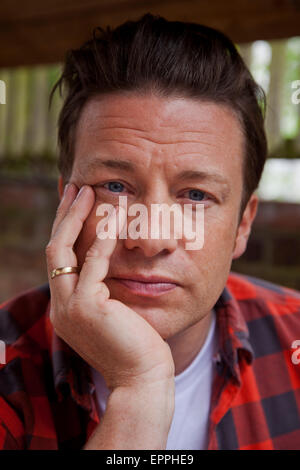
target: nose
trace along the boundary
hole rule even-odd
[[[176,250],[177,246],[177,240],[169,240],[161,239],[157,240],[147,239],[138,239],[134,240],[131,238],[127,238],[124,243],[126,248],[130,250],[137,249],[142,251],[145,257],[153,257],[160,253],[171,253]]]
[[[127,223],[128,224],[127,237],[124,241],[124,246],[129,250],[138,250],[142,251],[144,256],[149,257],[153,257],[161,253],[169,254],[176,250],[178,245],[178,240],[174,236],[174,216],[170,207],[167,203],[154,203],[150,204],[137,204],[135,209],[131,205],[128,211],[129,217]]]

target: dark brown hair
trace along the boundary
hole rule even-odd
[[[59,159],[59,169],[66,182],[70,176],[73,164],[76,126],[83,107],[89,99],[95,95],[133,91],[137,93],[155,92],[161,96],[169,96],[178,95],[229,106],[238,117],[244,135],[245,151],[243,166],[244,185],[241,206],[241,215],[251,195],[258,185],[267,155],[267,146],[264,128],[265,95],[262,89],[257,85],[231,40],[219,31],[199,24],[171,21],[147,13],[136,21],[128,21],[114,29],[95,28],[93,37],[78,49],[69,51],[66,56],[63,72],[51,93],[50,100],[56,88],[66,91],[65,99],[60,113],[58,129]]]

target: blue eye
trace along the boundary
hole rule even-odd
[[[108,189],[113,192],[122,192],[123,188],[124,190],[124,185],[122,183],[115,181],[107,183],[103,186],[106,187],[104,186],[108,185]]]
[[[207,194],[200,190],[193,189],[188,191],[189,197],[191,199],[195,201],[202,201],[205,197],[205,195]]]

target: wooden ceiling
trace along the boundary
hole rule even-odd
[[[196,22],[208,25],[219,29],[226,33],[237,43],[249,42],[254,40],[263,39],[269,40],[295,36],[300,36],[300,0],[147,0],[1,0],[0,5],[0,67],[38,64],[58,62],[63,60],[66,50],[79,46],[84,41],[89,38],[94,27],[99,26],[115,26],[129,19],[136,19],[147,12],[161,15],[168,19]]]

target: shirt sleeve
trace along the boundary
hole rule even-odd
[[[25,432],[24,427],[22,423],[15,410],[0,396],[0,450],[20,450],[25,449]]]

